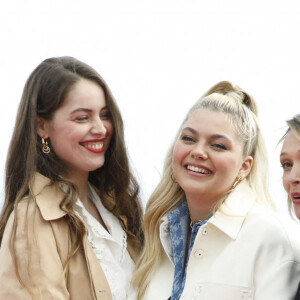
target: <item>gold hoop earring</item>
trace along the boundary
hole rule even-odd
[[[241,175],[240,177],[237,178],[233,184],[231,189],[233,190],[238,184],[242,179]]]
[[[50,149],[51,150],[49,146],[48,147],[48,142],[42,138],[42,142],[43,146],[42,149],[43,153],[47,154],[50,153]]]

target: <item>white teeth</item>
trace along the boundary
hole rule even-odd
[[[84,144],[84,147],[92,149],[99,149],[103,148],[103,143],[86,143],[88,144]]]
[[[210,174],[213,173],[205,169],[201,168],[200,168],[193,166],[188,165],[187,168],[187,169],[192,171],[195,172],[203,174]]]

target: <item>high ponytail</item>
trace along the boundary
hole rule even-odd
[[[226,81],[223,81],[218,83],[207,91],[202,98],[212,94],[216,93],[230,97],[240,102],[244,105],[257,116],[258,112],[256,103],[252,96],[248,93],[237,86],[233,86],[230,82]]]

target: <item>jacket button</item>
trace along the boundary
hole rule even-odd
[[[169,224],[167,224],[166,226],[165,224],[164,231],[166,233],[168,233],[170,230]]]
[[[195,258],[199,258],[203,257],[204,253],[205,252],[201,249],[199,249],[195,251],[194,254]]]
[[[251,299],[249,298],[250,296],[250,292],[247,290],[242,290],[240,291],[241,297],[241,299],[247,300],[245,299]]]
[[[207,235],[208,233],[208,229],[205,227],[203,227],[202,231],[202,235]]]
[[[197,296],[201,293],[203,288],[202,284],[197,284],[194,286],[194,290],[193,295],[196,300],[197,298]]]

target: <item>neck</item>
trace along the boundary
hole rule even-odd
[[[70,176],[68,176],[68,180],[70,180],[77,188],[79,196],[79,198],[83,204],[89,202],[88,191],[89,191],[88,184],[88,173],[84,174],[76,174],[74,173]]]
[[[205,201],[203,198],[203,200],[198,198],[200,197],[191,197],[186,195],[186,198],[188,206],[191,221],[203,221],[209,218],[212,214],[213,208],[215,203],[212,204],[210,201]]]

